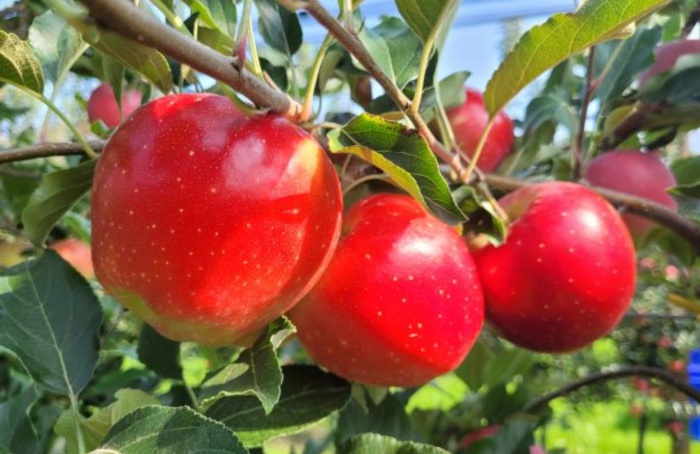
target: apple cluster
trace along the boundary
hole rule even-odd
[[[606,200],[584,185],[565,182],[546,182],[528,185],[499,200],[511,223],[505,243],[497,246],[469,233],[464,237],[426,211],[413,197],[396,194],[377,194],[362,200],[342,214],[342,196],[336,172],[317,140],[298,126],[275,114],[247,118],[227,98],[209,94],[181,94],[162,97],[136,110],[109,138],[97,167],[93,185],[93,257],[96,276],[110,294],[169,339],[213,345],[250,345],[268,323],[286,313],[296,325],[299,339],[315,362],[352,381],[381,386],[417,386],[458,367],[471,348],[486,321],[495,332],[519,346],[542,352],[567,352],[582,348],[614,328],[631,303],[635,285],[635,255],[633,241],[622,217]],[[585,170],[588,181],[605,187],[608,169],[659,162],[655,155],[636,152],[616,152],[603,154]],[[465,107],[450,111],[459,145],[473,152],[472,130],[485,127],[481,113],[473,120],[470,112],[485,112],[479,93],[469,90]],[[482,156],[488,169],[494,169],[513,147],[512,123],[503,113]],[[638,219],[626,218],[631,230],[641,233],[646,227]]]

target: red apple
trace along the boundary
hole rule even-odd
[[[638,82],[640,87],[645,85],[649,79],[659,74],[672,70],[676,64],[679,58],[685,55],[700,54],[700,40],[694,39],[686,39],[672,42],[662,45],[655,49],[655,63],[646,71],[640,74],[638,78]]]
[[[310,290],[331,258],[340,232],[342,201],[337,174],[317,141],[303,129],[274,114],[252,119],[242,115],[227,98],[209,94],[183,94],[162,97],[137,110],[108,140],[97,167],[93,185],[93,256],[97,277],[109,293],[168,338],[211,345],[248,344],[261,328],[288,310]]]
[[[113,90],[110,84],[106,83],[102,83],[97,89],[92,92],[88,101],[87,108],[89,122],[92,123],[101,120],[107,127],[112,128],[120,124],[123,118],[126,118],[140,106],[142,95],[139,91],[133,90],[124,90],[122,94],[121,105],[121,112]]]
[[[297,327],[299,339],[316,362],[334,373],[353,381],[380,386],[417,386],[456,368],[461,362],[477,338],[483,323],[483,298],[476,269],[469,251],[453,229],[430,215],[412,198],[403,195],[381,194],[364,199],[347,212],[343,224],[343,236],[332,261],[319,284],[288,314]]]
[[[475,430],[467,434],[461,439],[459,444],[460,448],[467,448],[479,440],[486,439],[496,434],[500,430],[501,426],[499,425],[493,425],[491,426],[483,427]]]
[[[665,190],[676,185],[675,177],[661,161],[657,153],[628,150],[616,150],[599,155],[588,164],[584,172],[584,179],[594,186],[598,186],[654,201],[666,206],[674,211],[678,208],[675,201]],[[647,234],[654,226],[653,221],[635,214],[624,213],[623,218],[634,238],[640,238]]]
[[[470,88],[466,88],[466,101],[462,105],[448,109],[447,114],[458,146],[471,157],[476,149],[482,134],[485,129],[489,119],[489,115],[484,106],[483,97],[480,92]],[[499,112],[488,136],[480,157],[478,163],[479,168],[487,172],[495,170],[505,157],[513,151],[514,143],[514,130],[512,120],[503,112]]]
[[[606,200],[585,186],[566,182],[544,182],[523,187],[504,197],[500,203],[513,222],[506,240],[501,246],[486,245],[475,250],[474,255],[480,274],[485,297],[487,319],[503,337],[522,347],[541,352],[568,352],[584,347],[614,328],[630,305],[635,286],[635,251],[629,234],[620,216]]]
[[[55,251],[66,261],[70,264],[85,277],[89,279],[94,277],[94,267],[93,267],[91,247],[86,243],[77,239],[71,238],[67,238],[55,242],[48,247]]]

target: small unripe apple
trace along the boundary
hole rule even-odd
[[[347,379],[369,385],[410,387],[420,385],[455,368],[460,364],[475,341],[483,325],[483,298],[476,269],[469,251],[455,230],[428,214],[415,199],[404,195],[382,194],[363,199],[346,213],[343,223],[343,236],[331,263],[318,284],[289,314],[297,328],[299,340],[318,364]]]
[[[140,106],[142,95],[139,91],[127,89],[123,91],[121,102],[121,112],[113,90],[110,84],[106,83],[102,83],[98,88],[93,91],[89,98],[87,106],[88,120],[91,123],[101,120],[107,127],[112,128],[120,124],[122,120],[126,118]]]
[[[161,97],[137,110],[108,140],[97,167],[93,185],[93,257],[97,276],[106,291],[168,338],[211,345],[248,344],[269,323],[291,308],[311,289],[330,259],[340,233],[342,202],[338,176],[319,143],[306,131],[282,117],[273,114],[248,119],[225,97],[208,94],[184,94]]]
[[[677,210],[677,202],[667,193],[667,189],[676,185],[675,177],[663,163],[656,152],[644,152],[633,150],[616,150],[601,154],[592,160],[584,170],[584,179],[593,185],[621,192],[642,198],[648,199],[661,204],[673,210]],[[640,238],[647,234],[655,225],[651,220],[635,214],[623,213],[623,218],[633,237]]]
[[[655,49],[655,62],[648,70],[640,74],[638,78],[639,87],[643,87],[649,79],[659,74],[672,70],[676,64],[679,58],[688,55],[700,54],[700,40],[694,39],[687,39],[685,40],[680,40],[664,44]]]
[[[80,240],[73,238],[67,238],[55,242],[48,247],[55,251],[66,261],[70,264],[85,277],[89,279],[94,277],[94,269],[92,259],[92,253],[90,245]]]
[[[629,234],[619,214],[605,199],[585,186],[566,182],[544,182],[523,187],[502,198],[499,202],[512,221],[506,241],[500,246],[488,245],[475,249],[474,253],[484,290],[487,319],[501,336],[522,347],[541,352],[569,352],[586,346],[615,327],[630,305],[635,287],[635,250]]]
[[[484,106],[483,95],[479,91],[466,87],[466,101],[460,106],[449,108],[446,112],[453,130],[457,145],[469,156],[472,157],[476,149],[482,134],[485,129],[489,119],[489,115]],[[481,169],[488,172],[496,169],[506,156],[512,152],[514,147],[514,130],[512,122],[505,112],[499,112],[487,138],[477,165]]]

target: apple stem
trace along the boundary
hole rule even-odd
[[[484,148],[487,139],[496,119],[496,116],[491,116],[485,128],[482,133],[477,146],[466,170],[460,176],[461,181],[470,181],[471,175],[475,170],[479,159]]]
[[[663,369],[646,366],[630,366],[607,372],[601,372],[592,374],[552,392],[544,395],[531,402],[524,411],[531,413],[540,411],[554,399],[565,396],[579,389],[590,385],[609,380],[633,376],[643,376],[657,379],[676,389],[696,401],[700,401],[700,392],[685,382],[678,376]]]

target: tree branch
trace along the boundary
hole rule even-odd
[[[91,15],[102,26],[125,37],[154,48],[166,55],[183,63],[228,85],[251,100],[257,107],[271,110],[293,120],[297,119],[302,107],[283,93],[271,87],[244,68],[237,68],[232,57],[225,56],[145,14],[127,0],[81,0],[88,8]]]
[[[37,145],[0,151],[0,164],[4,164],[12,162],[28,160],[39,158],[70,155],[84,155],[85,152],[79,143],[72,142],[66,143],[54,143]],[[102,140],[88,141],[88,144],[95,152],[100,152],[104,146],[105,141]]]
[[[623,193],[598,187],[590,187],[616,206],[629,212],[643,216],[670,229],[688,241],[696,251],[700,254],[700,226],[683,216],[658,203]],[[524,186],[535,183],[494,174],[486,174],[484,177],[487,184],[492,187],[506,191],[512,191]]]
[[[686,383],[676,375],[662,369],[645,366],[630,366],[613,371],[597,373],[587,376],[560,389],[544,395],[530,403],[525,410],[527,412],[536,412],[541,409],[554,399],[564,396],[581,388],[593,384],[609,380],[632,376],[643,376],[657,379],[678,390],[689,397],[700,402],[700,392]]]

